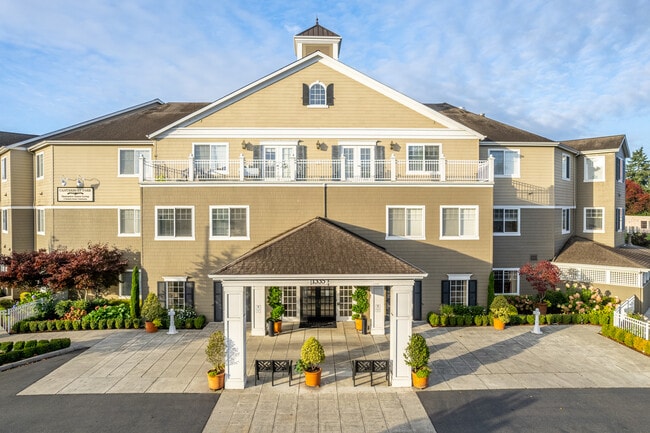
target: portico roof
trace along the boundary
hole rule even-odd
[[[427,276],[426,272],[391,254],[381,247],[324,218],[317,217],[276,237],[271,239],[246,253],[232,262],[217,270],[211,277],[219,280],[240,276],[281,276],[285,277],[310,276],[334,277],[355,276],[364,276],[421,279]]]

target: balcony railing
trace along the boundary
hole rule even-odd
[[[434,161],[410,161],[398,160],[394,157],[385,160],[359,161],[347,160],[343,157],[337,160],[307,160],[291,158],[283,161],[239,158],[234,160],[196,160],[191,156],[185,160],[152,160],[140,159],[140,182],[218,181],[313,182],[338,181],[343,182],[449,182],[470,183],[493,182],[493,160],[448,160],[444,158]]]

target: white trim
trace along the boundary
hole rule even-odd
[[[117,152],[118,152],[117,159],[118,168],[117,173],[118,178],[139,178],[139,161],[137,157],[135,160],[135,173],[131,174],[121,174],[121,160],[120,155],[122,151],[148,152],[148,157],[145,157],[145,159],[150,160],[152,159],[152,148],[136,148],[118,147]]]
[[[521,236],[521,210],[519,207],[503,206],[493,206],[493,216],[494,214],[494,210],[517,210],[517,232],[508,232],[504,231],[502,232],[498,232],[494,231],[494,225],[492,230],[494,236]],[[504,222],[503,220],[505,230],[505,219]],[[493,217],[493,225],[494,223],[494,215]]]
[[[0,158],[0,177],[2,182],[6,182],[8,179],[8,175],[7,170],[8,172],[7,156]]]
[[[616,207],[615,209],[615,228],[616,232],[623,232],[625,229],[625,209],[622,207]],[[618,229],[617,227],[616,229],[616,225],[619,225]],[[620,225],[619,224],[620,221]]]
[[[521,160],[520,149],[502,148],[488,148],[488,155],[494,157],[490,152],[502,152],[504,161],[504,173],[506,172],[505,167],[505,159],[507,153],[511,153],[516,154],[516,158],[514,162],[513,173],[511,174],[496,174],[496,161],[494,164],[495,169],[494,174],[494,178],[520,178],[520,164]]]
[[[191,241],[195,240],[195,222],[196,218],[195,211],[195,206],[181,206],[168,205],[164,206],[154,206],[154,218],[155,222],[154,227],[155,230],[154,235],[154,240],[175,241]],[[192,233],[191,236],[186,236],[182,237],[178,236],[158,236],[158,211],[162,209],[192,209],[192,214],[191,229]]]
[[[479,205],[440,205],[440,220],[439,218],[440,233],[439,240],[480,240],[479,227],[480,227],[479,220]],[[459,236],[446,236],[443,234],[444,224],[443,225],[444,217],[444,209],[475,209],[475,235],[469,236],[457,235]],[[460,227],[460,219],[459,221],[459,229]]]
[[[9,209],[7,208],[4,208],[0,209],[0,224],[2,233],[8,233],[9,231]]]
[[[308,102],[307,107],[310,108],[326,108],[328,107],[327,102],[327,85],[326,85],[318,80],[308,86]],[[317,85],[323,88],[324,93],[324,97],[325,101],[324,104],[311,104],[311,93],[312,87]]]
[[[292,146],[290,147],[295,147],[299,145],[300,141],[301,140],[265,140],[259,142],[259,145],[265,147],[265,146],[282,147],[282,146],[287,147]]]
[[[570,211],[576,208],[566,207],[562,207],[561,210],[561,234],[567,234],[571,233],[572,225],[572,220],[571,213]],[[568,215],[569,222],[569,226],[568,230],[564,230],[564,212],[567,211]]]
[[[586,183],[606,182],[606,160],[604,155],[600,155],[598,156],[585,156],[583,164],[584,171],[583,176],[583,181]],[[588,172],[587,163],[589,160],[594,162],[599,161],[598,168],[602,170],[602,174],[598,178],[594,177],[593,179],[588,179],[587,176]]]
[[[426,211],[425,206],[421,205],[386,205],[386,231],[385,240],[426,240]],[[406,211],[408,209],[420,209],[422,214],[421,224],[421,228],[422,236],[416,236],[406,235],[402,236],[394,235],[389,235],[390,221],[389,215],[390,215],[389,209],[402,209]]]
[[[142,229],[142,214],[141,210],[139,206],[127,206],[123,207],[118,207],[117,212],[118,218],[118,232],[117,237],[140,237]],[[139,211],[137,233],[122,233],[121,224],[121,212],[124,210],[135,210]]]
[[[250,209],[248,205],[210,205],[209,208],[209,212],[208,216],[209,220],[209,240],[250,240]],[[212,214],[215,209],[246,209],[246,236],[217,236],[213,235],[213,221]]]
[[[406,152],[406,174],[417,174],[432,173],[435,171],[427,170],[411,170],[410,168],[409,147],[419,146],[423,147],[429,146],[433,146],[438,147],[438,158],[437,160],[439,164],[442,157],[443,159],[442,147],[442,143],[430,143],[424,142],[420,143],[414,142],[405,142]],[[426,163],[426,159],[423,159],[421,162],[424,167]],[[438,172],[440,169],[438,165]]]
[[[44,152],[39,152],[35,154],[35,178],[36,180],[40,180],[44,179]],[[41,168],[41,172],[42,171],[40,176],[38,175],[39,167],[39,156],[41,160],[40,164]]]
[[[36,231],[37,235],[44,235],[46,234],[45,225],[45,210],[46,209],[37,207],[35,210],[36,222]],[[43,222],[40,232],[39,230],[40,220],[40,215],[42,212]]]
[[[280,184],[282,187],[309,188],[320,187],[325,184],[329,187],[354,188],[359,188],[359,182],[348,182],[344,183],[333,181],[326,181],[318,182],[314,181],[297,183],[291,181],[266,183],[233,181],[213,183],[209,183],[178,181],[169,181],[167,182],[145,182],[140,184],[140,188],[162,188],[166,187],[181,188],[206,188],[224,187],[231,188],[236,187],[240,188],[257,187],[278,187]],[[465,183],[459,182],[437,182],[433,183],[415,182],[411,182],[363,182],[363,187],[404,188],[479,188],[494,188],[492,183],[473,181]],[[554,206],[527,206],[530,208],[549,209],[554,209],[558,207]],[[525,205],[520,208],[526,208]]]
[[[516,292],[510,293],[502,293],[504,292],[498,293],[496,291],[496,285],[494,294],[497,295],[511,296],[515,296],[520,294],[520,277],[519,268],[492,268],[492,271],[513,271],[517,273],[516,286]]]
[[[573,171],[572,169],[573,167],[571,155],[563,152],[561,155],[561,179],[564,180],[570,181],[572,176]],[[565,176],[566,172],[564,164],[565,158],[566,158],[568,166],[569,176],[567,177]]]
[[[339,140],[338,143],[339,146],[368,146],[373,147],[377,146],[377,140]]]
[[[163,276],[161,277],[164,282],[187,282],[189,277],[187,276]]]
[[[583,232],[586,233],[605,233],[605,226],[606,228],[605,219],[605,207],[585,207],[583,210]],[[586,221],[587,217],[586,216],[587,210],[595,210],[593,209],[601,210],[602,212],[602,229],[592,230],[587,230],[586,227]]]
[[[379,274],[325,274],[273,275],[269,274],[261,275],[230,275],[208,274],[208,278],[218,281],[237,283],[235,282],[254,282],[266,285],[289,286],[294,285],[311,286],[313,279],[327,280],[329,286],[350,285],[381,286],[390,286],[400,284],[404,281],[420,280],[427,277],[429,274],[424,272],[419,274],[387,274],[383,275]]]
[[[458,273],[460,274],[447,274],[448,280],[461,281],[467,281],[471,280],[472,273],[462,274]]]

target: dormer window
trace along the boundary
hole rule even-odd
[[[334,84],[332,83],[326,86],[326,85],[318,81],[317,81],[309,85],[303,83],[303,105],[311,107],[326,107],[334,105],[334,101],[333,90]]]

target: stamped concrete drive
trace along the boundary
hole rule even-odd
[[[299,329],[285,322],[283,333],[276,337],[247,337],[247,362],[248,382],[246,390],[223,390],[203,432],[257,431],[300,432],[390,431],[407,432],[435,431],[415,391],[408,388],[391,388],[375,376],[376,385],[371,387],[366,381],[353,387],[349,360],[364,358],[388,358],[389,336],[362,335],[355,331],[352,323],[339,323],[336,329]],[[432,353],[430,364],[433,371],[427,391],[488,390],[563,388],[650,388],[650,358],[598,335],[599,326],[544,326],[541,335],[532,334],[529,326],[510,327],[498,332],[489,327],[433,328],[418,321],[412,331],[424,334]],[[19,395],[105,394],[144,393],[208,393],[205,374],[209,366],[205,362],[204,350],[208,334],[223,325],[212,323],[202,331],[179,331],[177,335],[149,334],[136,330],[67,332],[76,345],[86,345],[90,348],[20,392]],[[303,340],[314,335],[323,343],[327,357],[323,367],[323,383],[320,389],[307,388],[302,379],[289,386],[286,376],[279,377],[274,388],[267,377],[255,387],[253,363],[255,359],[297,359]],[[49,333],[41,338],[52,338],[59,333]]]

